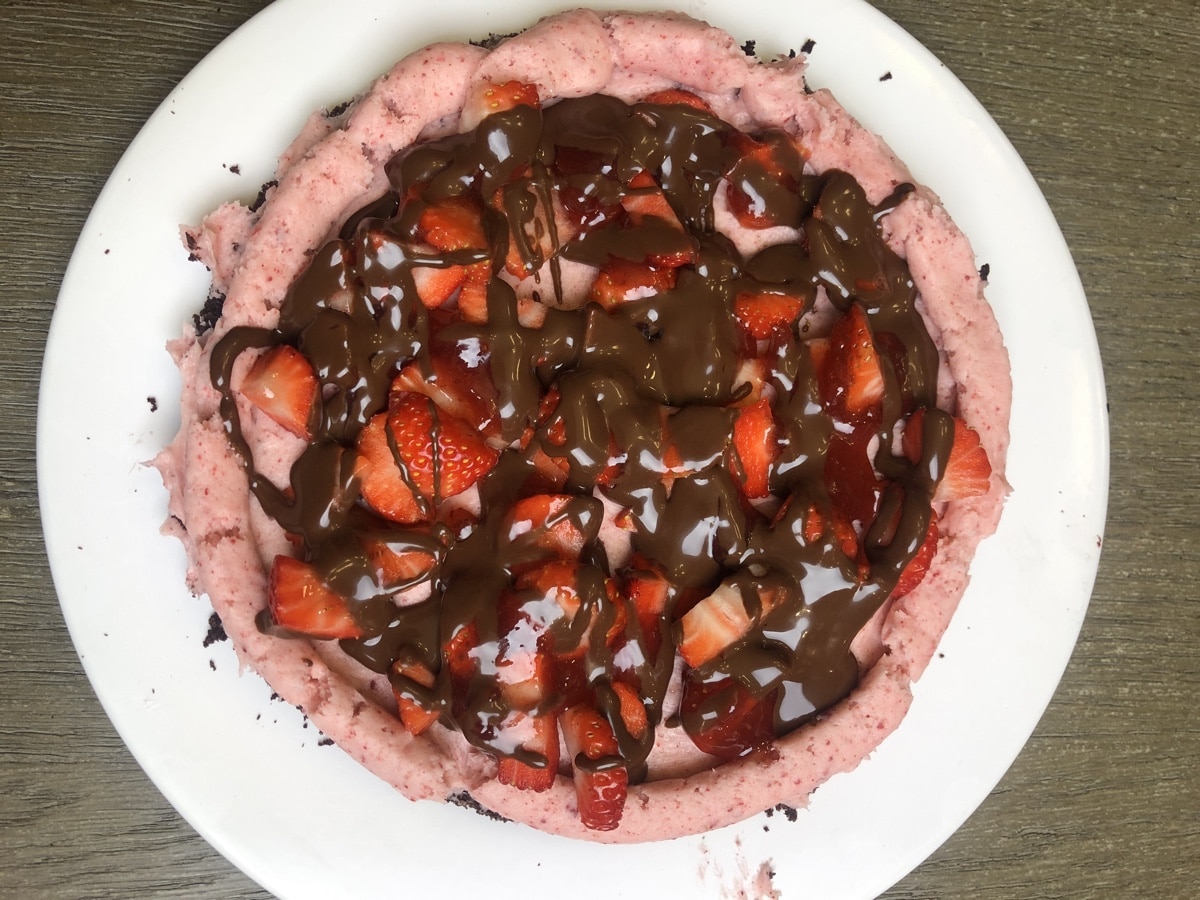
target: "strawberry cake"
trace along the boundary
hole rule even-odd
[[[170,495],[170,527],[189,550],[189,585],[209,597],[242,661],[376,775],[412,799],[453,800],[553,833],[600,841],[651,841],[720,827],[782,804],[799,807],[821,782],[861,762],[895,727],[966,586],[972,555],[1000,518],[1011,389],[1008,360],[969,245],[931,192],[826,92],[807,89],[802,57],[760,62],[722,31],[678,14],[602,14],[576,9],[487,45],[435,44],[406,57],[345,109],[316,115],[281,159],[276,179],[253,206],[226,204],[184,235],[191,254],[212,269],[214,303],[171,347],[183,375],[182,429],[156,461]]]

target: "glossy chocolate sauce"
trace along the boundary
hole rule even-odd
[[[849,694],[859,676],[849,643],[886,599],[930,527],[930,498],[953,438],[950,418],[934,410],[938,355],[917,311],[910,272],[881,238],[879,222],[912,187],[874,206],[849,174],[807,172],[791,138],[771,130],[750,138],[707,113],[684,105],[635,104],[596,96],[560,101],[544,110],[523,106],[486,118],[475,131],[410,148],[387,165],[392,191],[350,218],[290,288],[275,330],[233,328],[211,355],[230,439],[246,458],[250,487],[265,510],[302,543],[303,555],[350,604],[366,636],[340,645],[486,751],[545,765],[510,736],[512,712],[494,676],[520,641],[549,639],[558,654],[578,648],[584,680],[564,688],[594,704],[614,727],[620,757],[575,763],[592,767],[627,766],[634,778],[642,774],[654,732],[635,738],[623,724],[613,682],[637,683],[653,726],[660,721],[682,609],[725,583],[738,588],[757,623],[749,635],[687,676],[681,726],[697,736],[739,695],[770,703],[775,735],[786,733]],[[439,346],[487,373],[495,392],[494,444],[500,461],[481,483],[479,519],[402,528],[377,516],[358,498],[354,442],[371,417],[387,408],[390,384],[401,366],[414,361],[433,379],[432,353]],[[851,422],[825,404],[804,323],[757,346],[743,337],[732,307],[745,291],[798,297],[809,312],[822,291],[837,308],[864,307],[886,364],[883,407]],[[283,343],[294,345],[312,362],[321,386],[310,444],[295,465],[285,492],[257,473],[239,422],[229,378],[241,352]],[[915,408],[926,407],[924,456],[915,466],[883,449],[875,454],[874,522],[858,522],[864,549],[855,559],[829,531],[816,537],[805,528],[807,512],[840,502],[827,477],[830,448],[850,432],[875,435],[889,449],[897,421]],[[583,535],[578,611],[570,617],[514,578],[547,555],[538,540],[555,522],[515,530],[510,512],[517,501],[541,493],[570,495],[556,515]],[[658,654],[633,615],[616,643],[598,639],[621,621],[614,598],[630,572],[612,570],[598,535],[604,512],[600,494],[626,511],[637,566],[653,565],[671,584]],[[729,434],[748,385],[738,379],[739,366],[749,354],[764,358],[780,453],[770,469],[770,499],[753,505],[740,495]],[[672,288],[607,310],[596,303],[563,309],[560,261],[605,265],[607,261],[687,253]],[[417,295],[413,266],[489,266],[485,325],[426,309]],[[759,222],[797,227],[803,236],[745,259],[714,227],[713,197],[727,183],[749,198]],[[451,197],[470,199],[482,212],[488,247],[437,253],[420,239],[422,210]],[[430,555],[429,599],[401,608],[363,550],[364,539]],[[628,183],[644,171],[655,177],[683,229],[653,216],[636,223],[621,211],[622,198],[640,193]],[[501,274],[514,247],[525,273],[538,273],[546,320],[537,328],[522,325],[512,277]],[[477,674],[465,685],[450,676],[443,648],[473,628]],[[431,688],[394,673],[395,662],[420,661],[437,675]],[[566,483],[547,488],[538,459],[561,460]],[[772,169],[746,152],[747,143],[774,148]],[[515,629],[500,609],[524,610]],[[549,417],[542,410],[549,392],[559,397]],[[437,514],[437,497],[424,499],[430,520]],[[773,598],[769,612],[758,616],[765,591]],[[562,234],[551,209],[571,223]]]

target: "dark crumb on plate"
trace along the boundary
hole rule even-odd
[[[776,805],[775,810],[782,812],[789,822],[796,822],[798,818],[798,811],[792,807],[782,803]]]
[[[213,612],[209,617],[208,626],[208,631],[203,642],[203,647],[207,648],[211,645],[229,639],[217,612]]]
[[[250,212],[256,212],[265,204],[267,197],[267,193],[279,184],[276,180],[271,180],[264,183],[261,187],[257,196],[249,207]]]
[[[504,822],[511,821],[500,814],[483,806],[465,790],[446,797],[448,803],[472,810],[481,815],[492,820]]]
[[[318,741],[317,744],[319,746],[333,746],[335,742],[331,738],[322,736]]]
[[[756,41],[752,40],[747,40],[742,46],[741,48],[744,54],[748,56],[753,56],[755,53]]]
[[[480,40],[471,40],[469,43],[487,50],[493,50],[506,39],[516,36],[517,32],[503,34],[489,33],[488,37]]]
[[[212,671],[216,671],[216,667],[215,662],[214,660],[210,659],[209,664],[210,668]]]
[[[987,282],[990,274],[990,264],[984,263],[979,270],[979,276],[982,281]]]
[[[892,80],[893,76],[891,72],[887,71],[882,75],[880,76],[879,81],[884,82]]]
[[[806,55],[810,54],[814,48],[816,43],[814,39],[808,38],[803,44],[800,49],[800,52]]]
[[[241,175],[240,164],[234,164],[229,166],[229,170],[232,174]]]
[[[326,118],[336,118],[340,116],[348,110],[352,104],[354,100],[346,100],[333,107],[326,110],[324,114]]]
[[[146,398],[150,408],[150,412],[155,412],[158,410],[158,406],[157,399],[151,395]]]
[[[269,699],[271,701],[281,701],[282,699],[280,695],[276,692],[272,692]]]
[[[225,299],[225,294],[214,291],[209,294],[201,311],[193,316],[194,327],[197,334],[202,334],[212,329],[220,317]]]

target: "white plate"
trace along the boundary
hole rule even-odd
[[[885,889],[930,854],[982,801],[1019,752],[1052,695],[1071,651],[1094,583],[1108,491],[1107,425],[1101,367],[1087,306],[1067,248],[1036,184],[996,125],[962,85],[909,35],[861,1],[685,2],[684,9],[757,43],[761,56],[785,52],[812,40],[810,83],[830,87],[865,124],[884,135],[920,180],[937,189],[991,271],[990,294],[1012,355],[1015,386],[1009,473],[1014,489],[998,533],[978,553],[971,585],[901,727],[858,769],[823,786],[795,822],[765,816],[701,837],[648,846],[596,847],[495,823],[453,807],[409,803],[327,745],[255,677],[240,677],[228,643],[202,647],[209,612],[183,588],[185,560],[179,544],[158,534],[166,499],[155,472],[143,466],[176,432],[179,379],[162,345],[198,307],[207,290],[206,273],[180,250],[176,229],[232,196],[252,198],[308,112],[350,97],[402,55],[434,39],[461,39],[517,30],[557,7],[549,0],[524,0],[517,10],[483,0],[447,0],[421,5],[372,0],[339,3],[334,16],[327,0],[280,0],[226,40],[169,96],[120,161],[86,224],[65,278],[49,338],[40,397],[38,459],[42,516],[54,578],[75,645],[101,702],[137,759],[169,800],[216,848],[261,884],[285,897],[415,894],[430,888],[442,896],[524,897],[569,885],[574,897],[731,896],[767,864],[783,897],[868,897]]]

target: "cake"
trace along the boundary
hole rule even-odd
[[[241,660],[355,759],[412,800],[461,800],[547,832],[598,841],[651,841],[710,830],[780,805],[799,806],[831,775],[853,769],[897,726],[965,588],[976,545],[995,530],[1003,506],[1011,388],[1008,360],[970,245],[933,194],[825,91],[808,90],[802,57],[760,62],[726,33],[680,14],[602,14],[574,9],[497,42],[431,45],[405,58],[343,109],[317,113],[280,159],[277,177],[254,205],[226,204],[183,233],[188,251],[212,270],[212,302],[170,347],[183,375],[181,431],[156,460],[170,497],[168,527],[188,548],[190,587],[209,598]]]

